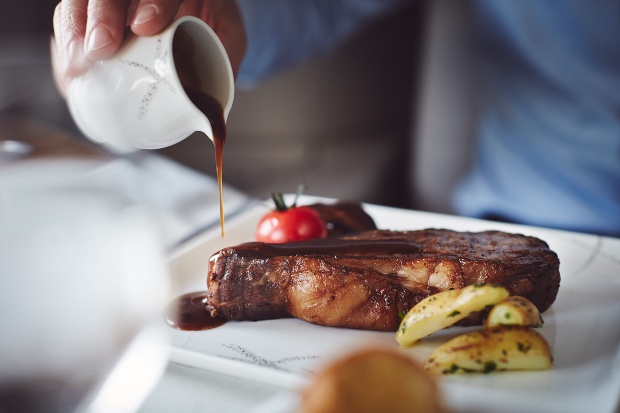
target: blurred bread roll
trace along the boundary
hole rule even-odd
[[[401,413],[436,413],[443,412],[438,389],[433,377],[412,359],[396,351],[380,348],[370,348],[356,351],[333,362],[320,372],[309,386],[302,394],[301,402],[297,413],[376,413],[380,412]]]

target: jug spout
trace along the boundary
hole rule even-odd
[[[226,130],[226,121],[224,111],[221,105],[217,99],[210,95],[197,90],[187,89],[185,91],[188,97],[200,115],[195,118],[201,120],[198,122],[196,131],[204,132],[212,141],[225,138]]]

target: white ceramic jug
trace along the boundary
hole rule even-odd
[[[190,16],[177,19],[167,28],[156,36],[141,36],[129,35],[115,56],[105,61],[96,62],[85,74],[73,80],[68,89],[67,99],[70,112],[77,125],[88,138],[116,150],[127,151],[134,149],[155,149],[170,146],[182,140],[194,132],[202,131],[213,140],[211,125],[208,119],[190,100],[184,90],[190,82],[192,88],[216,99],[222,105],[224,120],[228,115],[234,98],[234,79],[230,63],[223,45],[210,27],[199,19]]]

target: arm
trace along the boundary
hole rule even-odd
[[[304,60],[322,53],[334,46],[367,22],[391,11],[405,2],[401,0],[259,0],[237,0],[246,29],[248,40],[248,48],[239,72],[238,82],[242,87],[254,84],[268,76],[291,67]]]

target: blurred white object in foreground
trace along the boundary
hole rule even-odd
[[[163,340],[165,332],[160,312],[168,299],[167,274],[163,243],[148,211],[125,185],[97,179],[98,162],[59,160],[23,162],[0,168],[0,386],[0,411],[48,412],[95,411],[129,412],[135,410],[162,373],[167,357]]]

